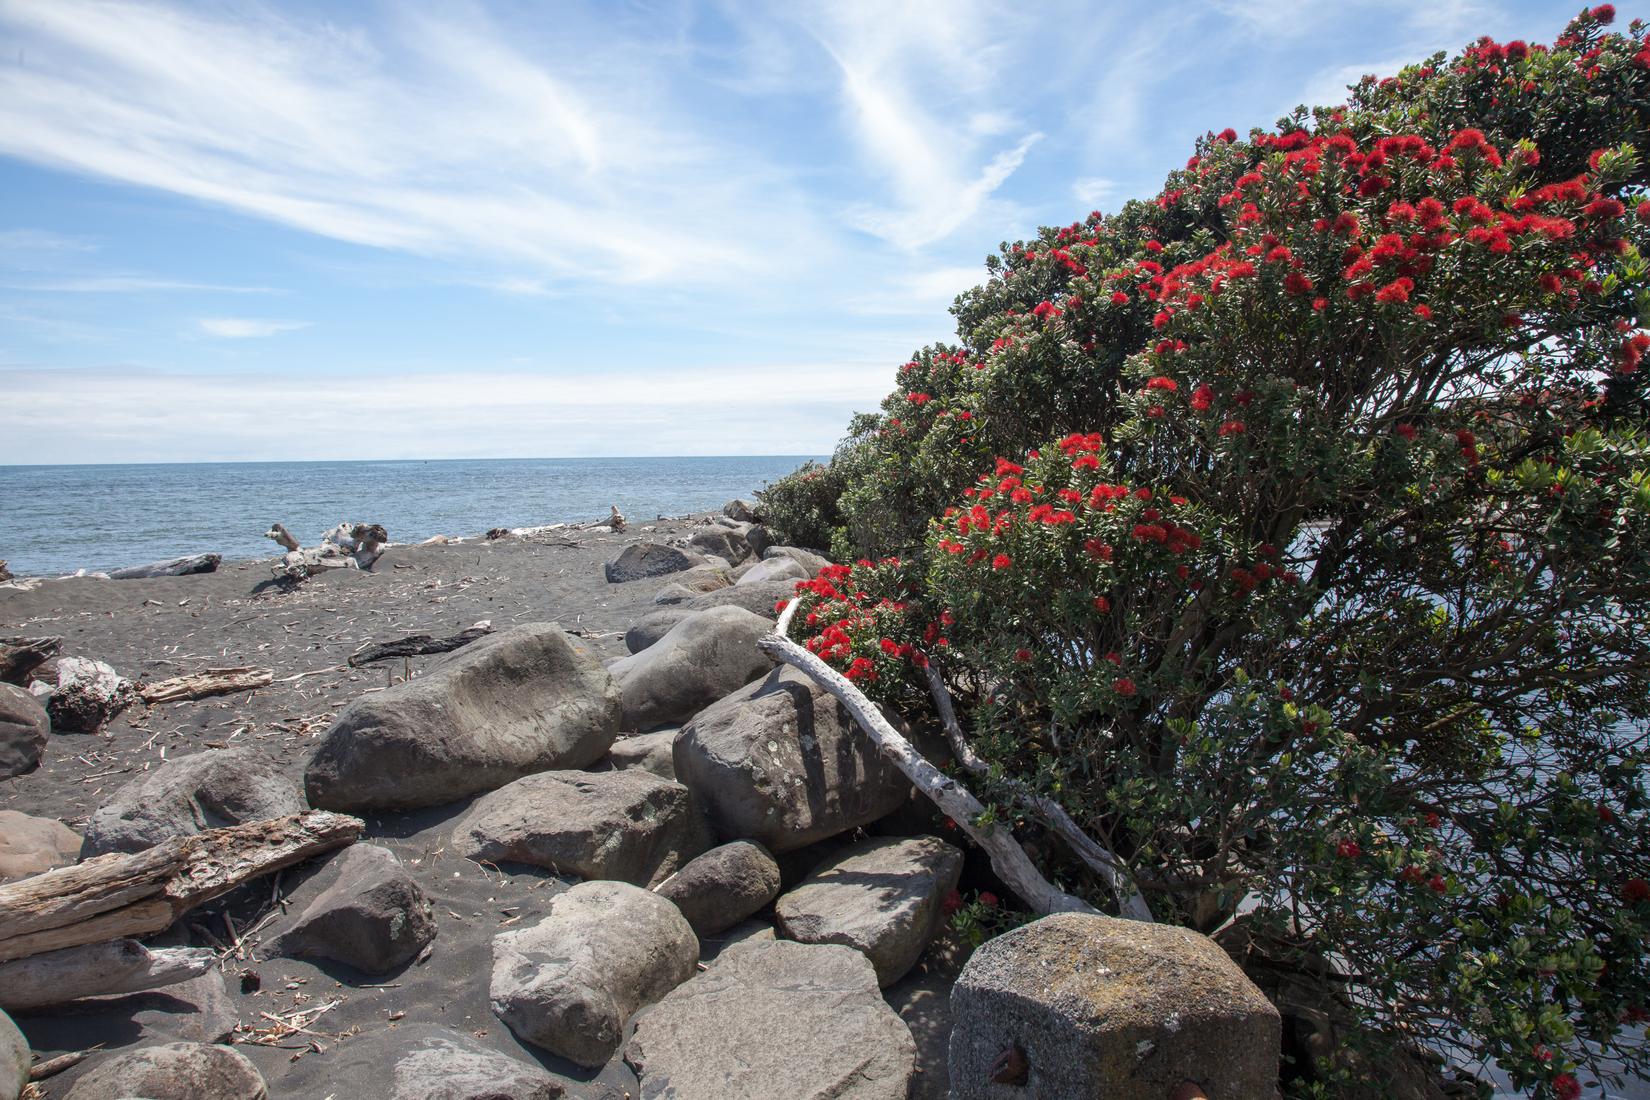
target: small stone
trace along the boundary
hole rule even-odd
[[[722,932],[763,908],[776,897],[780,888],[780,869],[770,853],[759,844],[749,841],[736,841],[713,849],[695,858],[655,888],[657,892],[675,903],[700,937]]]
[[[58,867],[70,865],[77,861],[82,842],[80,835],[57,819],[30,816],[17,811],[0,810],[0,882],[31,876]]]

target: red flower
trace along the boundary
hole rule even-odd
[[[1624,900],[1631,904],[1635,904],[1650,899],[1650,883],[1641,877],[1635,877],[1627,880],[1622,886],[1621,895]]]
[[[1114,292],[1111,297],[1112,303],[1116,305],[1127,305],[1130,299],[1125,292],[1119,290]]]
[[[1129,677],[1119,677],[1113,682],[1113,687],[1117,694],[1127,697],[1135,695],[1137,690],[1135,683]]]
[[[992,567],[997,570],[1001,570],[1009,568],[1012,564],[1012,560],[1007,554],[999,553],[992,559]]]
[[[1237,134],[1233,128],[1227,127],[1217,135],[1217,140],[1222,142],[1229,143],[1235,142],[1237,138]]]
[[[978,900],[980,904],[988,908],[995,908],[999,903],[999,898],[993,893],[989,891],[981,891],[978,895]]]
[[[1230,420],[1222,424],[1218,433],[1220,437],[1226,437],[1234,435],[1243,434],[1246,430],[1246,426],[1242,421]]]
[[[1581,1095],[1581,1086],[1573,1075],[1566,1073],[1556,1075],[1552,1082],[1553,1093],[1558,1100],[1577,1100]]]
[[[1194,411],[1205,412],[1211,407],[1214,395],[1211,387],[1207,384],[1201,384],[1194,390],[1190,403]]]
[[[1176,392],[1179,386],[1173,379],[1163,376],[1157,376],[1149,380],[1146,385],[1147,391],[1160,390],[1168,392]]]
[[[1612,197],[1601,196],[1593,199],[1583,210],[1588,217],[1598,219],[1611,219],[1623,216],[1625,212],[1625,207],[1623,203]]]
[[[1642,223],[1650,223],[1650,200],[1643,200],[1635,207],[1635,215],[1638,221]]]
[[[1613,4],[1606,3],[1592,8],[1588,13],[1592,19],[1601,25],[1608,25],[1614,22],[1616,15],[1616,11]]]
[[[1025,648],[1020,648],[1015,651],[1014,658],[1018,663],[1028,663],[1032,658],[1032,654],[1030,650]]]
[[[1361,848],[1354,840],[1341,840],[1337,845],[1336,852],[1339,857],[1347,859],[1355,859],[1361,855]]]
[[[955,913],[963,906],[963,900],[959,891],[952,889],[942,900],[942,910],[947,916]],[[947,819],[948,826],[955,827],[954,821]]]

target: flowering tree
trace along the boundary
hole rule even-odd
[[[1570,1098],[1610,1058],[1642,1070],[1650,969],[1650,796],[1644,781],[1650,708],[1650,423],[1641,321],[1650,303],[1644,119],[1650,111],[1650,53],[1641,23],[1615,34],[1607,5],[1580,15],[1550,47],[1488,41],[1357,87],[1344,107],[1297,112],[1269,133],[1208,135],[1159,196],[1004,247],[986,283],[957,300],[960,343],[927,348],[905,365],[879,416],[861,417],[827,476],[836,484],[834,549],[861,562],[804,586],[805,643],[881,700],[914,712],[928,706],[927,668],[938,670],[1003,792],[1034,787],[1122,857],[1159,914],[1221,935],[1306,1032],[1294,1073],[1302,1090],[1349,1096],[1367,1053],[1443,1052],[1459,1063],[1492,1058],[1533,1094]],[[1044,867],[1069,889],[1103,900],[1097,879],[1049,845]]]

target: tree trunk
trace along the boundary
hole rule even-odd
[[[207,553],[113,570],[108,574],[111,579],[144,579],[157,577],[190,575],[214,572],[222,561],[221,554]]]
[[[200,673],[178,677],[139,686],[139,694],[146,703],[164,703],[231,693],[268,686],[274,680],[271,670],[246,668],[207,669]]]
[[[167,928],[182,912],[224,894],[247,881],[354,842],[365,828],[359,818],[313,809],[301,814],[227,827],[168,841],[140,853],[106,855],[0,886],[0,961],[122,937],[147,935]]]
[[[0,1008],[10,1012],[34,1009],[90,996],[132,993],[175,984],[204,973],[216,962],[216,953],[206,948],[160,948],[151,950],[131,938],[48,952],[0,964]]]
[[[31,638],[13,637],[0,638],[0,681],[24,687],[30,673],[60,652],[64,640],[61,636]]]

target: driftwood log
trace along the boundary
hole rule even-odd
[[[493,629],[490,622],[484,621],[457,633],[443,638],[437,638],[427,634],[415,634],[387,642],[371,644],[348,659],[349,666],[356,667],[385,659],[445,653],[461,648],[491,633]]]
[[[0,886],[0,962],[117,938],[143,936],[166,929],[182,912],[226,893],[245,882],[354,842],[365,829],[361,819],[314,809],[297,815],[227,827],[171,840],[139,853],[104,855]]]
[[[277,522],[272,524],[270,530],[266,532],[264,537],[274,540],[287,551],[296,551],[301,548],[298,541],[283,524]]]
[[[143,579],[168,576],[181,576],[215,572],[222,560],[221,554],[207,553],[123,568],[110,571],[108,575],[110,579]]]
[[[0,638],[0,681],[26,687],[29,674],[48,660],[58,655],[64,640],[61,636],[32,638],[12,637]]]
[[[132,993],[179,983],[205,972],[217,962],[216,952],[202,948],[149,948],[129,938],[53,951],[0,963],[0,1009],[13,1012],[63,1003],[83,997]]]
[[[240,667],[208,669],[203,672],[140,685],[138,691],[144,702],[154,704],[201,698],[266,687],[274,680],[271,670]]]
[[[789,600],[773,631],[759,639],[756,645],[764,654],[801,670],[840,702],[880,751],[928,798],[985,850],[996,873],[1031,909],[1042,914],[1061,912],[1098,912],[1084,900],[1059,890],[1045,879],[1007,828],[994,824],[979,824],[986,807],[960,783],[944,774],[910,744],[863,693],[827,663],[788,637],[788,627],[800,601]]]

